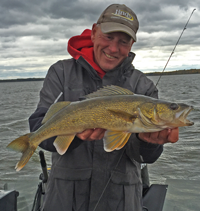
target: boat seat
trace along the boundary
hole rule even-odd
[[[145,191],[143,198],[143,211],[162,211],[164,203],[167,190],[168,185],[152,184],[147,191]]]

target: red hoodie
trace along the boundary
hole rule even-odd
[[[82,34],[77,36],[73,36],[73,37],[69,39],[68,44],[68,48],[67,48],[70,55],[77,60],[81,55],[97,72],[98,74],[102,79],[105,74],[105,72],[94,62],[93,45],[93,44],[91,40],[91,30],[87,29],[85,30],[84,30]]]

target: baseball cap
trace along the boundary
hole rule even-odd
[[[136,15],[132,10],[125,5],[123,4],[112,4],[105,9],[99,18],[97,22],[97,24],[100,24],[101,30],[104,33],[119,32],[123,32],[127,34],[133,38],[136,43],[136,34],[139,27],[139,23]]]

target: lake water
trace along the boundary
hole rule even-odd
[[[153,164],[148,166],[150,174],[150,182],[162,184],[169,183],[169,189],[167,197],[167,204],[164,208],[164,211],[200,211],[200,206],[198,203],[200,196],[199,192],[200,182],[200,96],[200,73],[193,75],[185,75],[163,76],[158,85],[160,99],[178,102],[182,102],[194,106],[194,110],[189,115],[189,119],[195,123],[193,126],[180,128],[180,132],[179,141],[174,144],[166,144],[164,152],[158,160]],[[24,134],[29,132],[28,122],[27,120],[30,115],[36,108],[37,103],[39,99],[39,91],[42,86],[43,81],[32,81],[30,82],[12,82],[0,83],[0,88],[1,92],[0,99],[0,142],[1,146],[0,153],[0,189],[6,182],[8,185],[8,189],[17,189],[20,193],[18,200],[18,206],[20,211],[30,211],[39,180],[38,178],[41,171],[39,161],[38,148],[26,166],[20,172],[16,172],[14,168],[21,155],[21,154],[6,150],[6,145],[16,138]],[[50,153],[45,152],[48,165],[50,165]],[[154,76],[150,79],[157,83],[158,77]],[[178,185],[176,190],[171,189]],[[182,197],[183,191],[187,194]],[[182,184],[187,184],[188,188],[185,190],[186,186]],[[180,190],[177,189],[181,186]]]

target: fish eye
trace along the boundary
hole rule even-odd
[[[170,106],[171,109],[173,110],[177,110],[179,108],[178,104],[174,103],[173,102]]]

